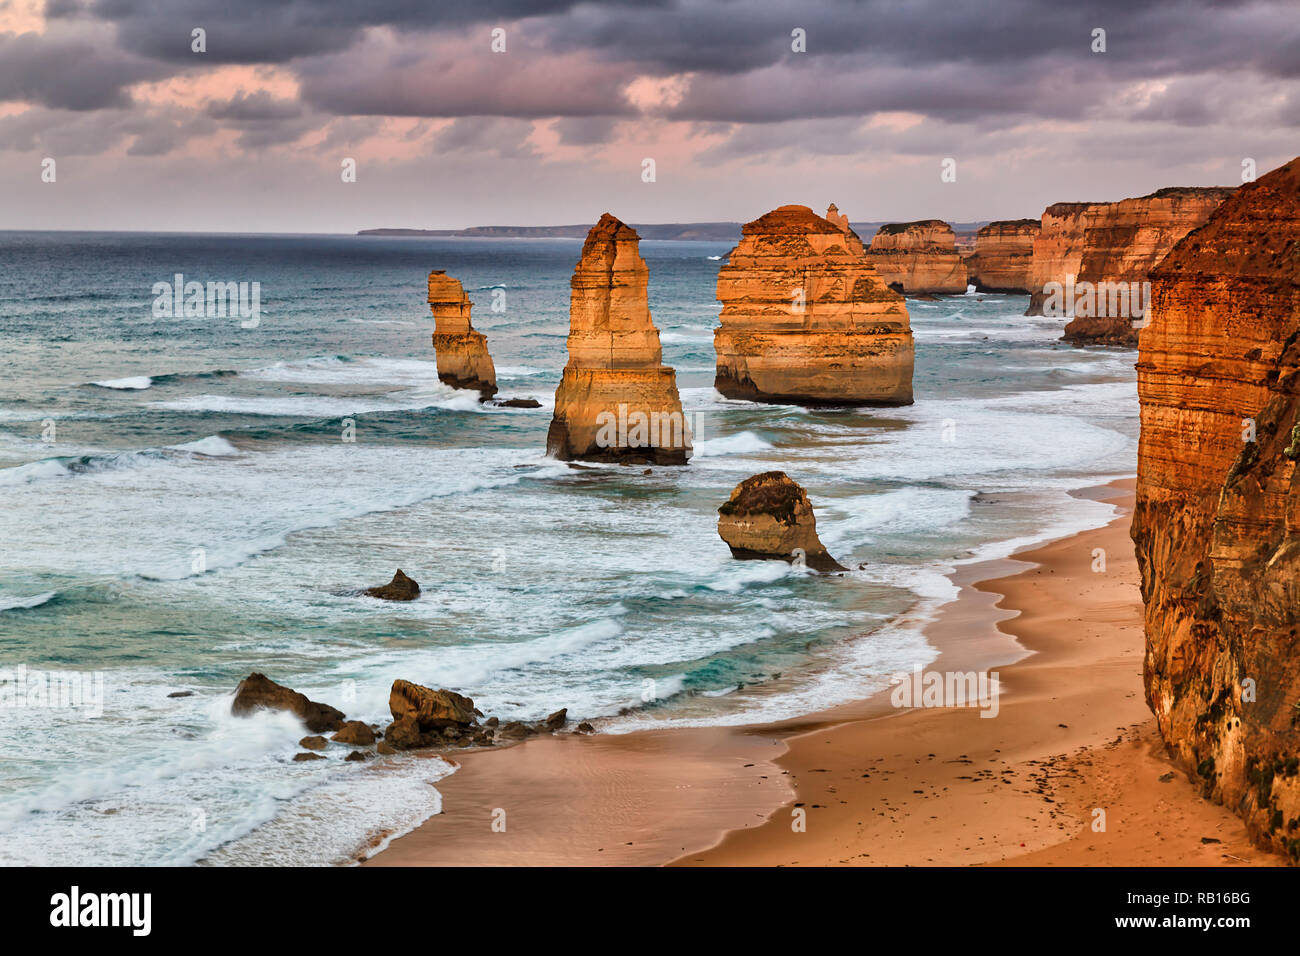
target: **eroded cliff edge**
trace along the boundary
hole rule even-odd
[[[975,239],[974,253],[966,259],[967,281],[975,286],[977,291],[993,293],[1029,293],[1034,241],[1038,237],[1041,226],[1039,220],[1023,219],[992,222],[978,230]]]
[[[1075,282],[1077,298],[1062,338],[1075,345],[1099,344],[1135,347],[1148,303],[1145,285],[1151,271],[1186,233],[1201,225],[1233,191],[1230,187],[1166,187],[1146,196],[1091,206],[1083,215],[1083,249]]]
[[[1146,608],[1145,694],[1171,751],[1203,785],[1205,795],[1239,812],[1256,842],[1300,859],[1300,470],[1300,241],[1300,159],[1236,190],[1201,227],[1186,235],[1151,273],[1152,299],[1148,325],[1141,331],[1137,386],[1141,405],[1137,500],[1132,528]]]

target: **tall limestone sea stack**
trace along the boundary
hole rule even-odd
[[[1166,743],[1208,796],[1243,815],[1254,841],[1300,860],[1300,467],[1300,158],[1235,191],[1200,228],[1187,235],[1152,272],[1152,304],[1137,363],[1141,419],[1136,508],[1132,527],[1146,608],[1145,692]]]
[[[1084,215],[1083,249],[1075,282],[1076,301],[1072,311],[1074,318],[1065,327],[1063,339],[1077,345],[1099,344],[1137,347],[1139,329],[1145,317],[1148,274],[1183,236],[1206,221],[1212,212],[1234,192],[1230,187],[1168,187],[1147,196],[1092,206]]]
[[[547,442],[548,454],[564,460],[639,461],[664,465],[684,465],[691,451],[691,433],[682,411],[674,370],[662,364],[661,344],[647,305],[648,268],[639,253],[638,233],[607,212],[589,232],[571,282],[569,356],[556,397]]]
[[[428,276],[428,300],[435,322],[433,337],[438,376],[441,382],[454,388],[478,390],[481,401],[488,401],[497,391],[495,368],[487,349],[486,336],[472,329],[471,320],[472,306],[459,281],[449,276],[442,270],[434,270]]]
[[[991,222],[976,232],[974,253],[966,261],[968,283],[974,285],[977,291],[995,293],[1026,293],[1030,291],[1030,276],[1033,254],[1033,244],[1040,231],[1040,221],[1032,219]]]
[[[907,405],[912,403],[913,341],[905,302],[876,275],[860,239],[832,206],[829,212],[837,219],[822,218],[805,206],[787,204],[743,226],[741,239],[718,274],[717,296],[722,305],[719,328],[715,332],[716,369],[715,388],[726,397],[773,403],[825,406]]]
[[[955,235],[949,223],[934,219],[905,223],[891,223],[881,226],[870,242],[870,263],[887,285],[907,294],[964,294],[967,287],[966,265],[956,247]]]

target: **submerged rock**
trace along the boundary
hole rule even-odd
[[[520,408],[538,408],[542,407],[540,401],[530,398],[525,399],[521,398],[510,398],[512,399],[499,400],[491,403],[499,407]]]
[[[562,460],[633,461],[670,465],[685,465],[691,448],[690,429],[682,410],[674,369],[663,364],[659,333],[652,321],[647,302],[648,268],[639,253],[639,235],[627,225],[606,212],[589,232],[571,282],[570,329],[567,342],[568,358],[555,398],[555,407],[547,438],[547,454]]]
[[[330,706],[312,701],[302,694],[271,680],[261,673],[252,673],[238,685],[231,707],[231,713],[236,716],[244,716],[258,709],[285,710],[293,713],[305,723],[309,730],[319,733],[338,730],[342,725],[344,714]]]
[[[740,559],[780,559],[792,562],[802,562],[818,571],[842,571],[847,570],[830,556],[818,538],[812,506],[804,489],[782,472],[772,471],[750,477],[736,486],[727,502],[719,508],[718,533],[730,548],[733,556]]]
[[[299,742],[299,746],[309,750],[317,751],[326,749],[328,742],[322,735],[304,736]]]
[[[387,584],[366,589],[365,594],[379,599],[394,601],[408,601],[415,600],[420,594],[419,584],[404,574],[402,570],[398,569],[392,580]]]

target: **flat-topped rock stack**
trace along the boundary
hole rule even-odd
[[[1040,232],[1041,223],[1034,219],[1016,220],[991,222],[976,232],[974,252],[966,261],[968,283],[974,285],[977,291],[995,293],[1029,293],[1034,241]]]
[[[648,268],[639,253],[639,237],[633,229],[606,212],[589,232],[571,282],[570,331],[568,338],[568,361],[556,393],[554,414],[547,438],[548,454],[564,460],[637,461],[658,464],[685,464],[692,448],[690,429],[683,414],[673,368],[663,365],[661,343],[647,305]]]
[[[1228,187],[1168,187],[1143,197],[1092,206],[1085,213],[1083,250],[1075,283],[1076,301],[1062,338],[1075,345],[1098,344],[1136,347],[1148,302],[1148,274],[1187,233],[1201,225],[1234,190]]]
[[[860,239],[833,205],[828,212],[836,219],[819,217],[807,206],[787,204],[743,226],[742,237],[718,275],[717,296],[722,305],[719,328],[715,332],[716,370],[715,387],[726,397],[773,403],[827,406],[903,405],[912,403],[913,342],[906,304],[877,274]]]
[[[1152,299],[1148,324],[1142,331],[1137,369],[1141,417],[1136,508],[1132,528],[1145,602],[1146,650],[1144,676],[1146,695],[1167,745],[1207,796],[1243,815],[1254,842],[1300,858],[1300,467],[1300,158],[1236,190],[1200,227],[1183,238],[1151,273]]]
[[[479,391],[480,401],[488,401],[497,391],[495,368],[487,348],[486,337],[472,328],[471,319],[472,305],[458,280],[447,275],[444,270],[432,270],[428,278],[428,300],[435,322],[435,330],[432,338],[439,380],[454,388]]]
[[[967,271],[956,245],[954,232],[948,223],[934,219],[904,223],[891,223],[881,226],[870,242],[870,257],[872,266],[888,286],[906,294],[964,294],[967,287]]]

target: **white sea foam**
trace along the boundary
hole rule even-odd
[[[91,384],[99,387],[118,390],[142,390],[150,388],[153,384],[152,378],[145,376],[137,376],[109,380],[97,381]]]
[[[694,457],[702,458],[729,455],[743,455],[772,449],[772,445],[752,432],[745,431],[737,434],[711,439],[702,440],[694,442]]]
[[[50,601],[57,595],[57,591],[48,591],[34,596],[14,598],[7,598],[0,596],[0,611],[20,609],[28,609],[40,606]]]

